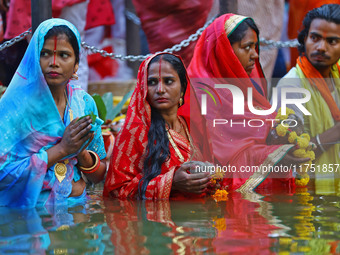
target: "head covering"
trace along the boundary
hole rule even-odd
[[[148,134],[151,123],[151,109],[150,105],[146,99],[148,90],[147,91],[148,70],[151,60],[156,56],[170,53],[161,53],[152,56],[143,61],[139,68],[136,87],[131,98],[124,126],[116,138],[114,149],[104,188],[104,196],[109,196],[109,192],[112,196],[122,198],[135,197],[138,191],[138,185],[143,175],[143,170],[146,150],[148,142]],[[176,151],[169,142],[170,152],[170,158],[162,164],[161,174],[150,181],[145,192],[145,197],[154,199],[169,198],[174,171],[179,168],[181,164],[189,160],[191,155],[190,143],[183,136],[171,129],[168,129],[179,151],[185,159],[181,160]],[[187,76],[188,86],[190,82]]]
[[[235,54],[228,38],[243,21],[251,17],[248,17],[247,17],[230,13],[218,17],[207,29],[205,29],[199,39],[195,48],[194,55],[188,68],[188,73],[190,78],[218,78],[243,79],[238,86],[244,93],[246,95],[248,87],[254,87],[249,78],[256,79],[257,82],[261,84],[260,90],[264,91],[264,96],[257,91],[253,96],[256,103],[269,107],[270,105],[265,96],[267,92],[266,84],[264,80],[264,76],[258,57],[255,61],[255,67],[250,75],[247,74],[239,60]],[[259,55],[259,46],[256,47],[257,52]],[[261,80],[256,78],[262,78]]]
[[[0,137],[0,205],[21,206],[35,206],[43,185],[44,178],[47,173],[47,164],[48,160],[46,150],[56,144],[62,137],[65,129],[65,125],[61,118],[49,88],[43,75],[40,65],[40,53],[44,43],[44,38],[48,31],[54,26],[66,25],[75,35],[80,49],[80,36],[76,28],[70,22],[60,19],[50,19],[41,23],[33,35],[25,54],[7,90],[0,101],[0,129],[2,133]],[[70,187],[60,187],[60,193],[68,191]],[[65,176],[72,179],[73,171],[67,171],[70,176]],[[64,186],[69,182],[62,182]]]

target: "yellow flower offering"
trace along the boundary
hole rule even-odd
[[[282,137],[286,135],[288,130],[288,127],[286,127],[281,124],[280,124],[276,127],[276,131],[278,135]]]
[[[220,218],[214,217],[213,220],[214,222],[212,226],[216,228],[217,230],[222,231],[226,230],[226,222],[225,218]]]
[[[296,143],[299,149],[300,148],[307,149],[309,145],[309,141],[305,138],[302,138],[301,136],[297,138],[297,143]]]
[[[296,176],[295,182],[298,187],[305,187],[308,183],[310,178],[307,173],[309,166],[315,158],[315,154],[313,151],[314,147],[310,143],[310,137],[308,133],[304,133],[299,136],[296,132],[289,129],[289,127],[284,126],[280,123],[276,128],[277,135],[283,137],[288,134],[288,142],[296,145],[297,149],[293,153],[294,156],[300,158],[310,158],[310,161],[302,164],[299,168],[303,173]],[[288,119],[288,116],[296,113],[292,109],[286,108],[286,115],[282,115],[281,108],[280,108],[276,117],[276,118],[282,121]]]
[[[298,136],[296,132],[294,131],[290,133],[288,139],[289,143],[290,143],[292,144],[296,142]]]
[[[314,151],[310,150],[306,152],[306,156],[309,158],[310,158],[311,161],[315,160],[315,155]]]
[[[218,191],[217,189],[214,195],[212,195],[212,196],[215,201],[215,202],[226,201],[227,201],[228,197],[227,198],[228,192],[225,190],[218,189]]]
[[[299,187],[305,187],[308,183],[310,179],[309,175],[306,172],[305,174],[299,175],[295,178],[295,184]]]
[[[282,110],[281,107],[278,111],[278,113],[276,117],[276,119],[283,120],[287,119],[289,115],[294,114],[295,114],[295,111],[289,108],[286,108],[286,114],[284,115],[282,115]]]
[[[307,154],[305,149],[296,149],[293,153],[294,156],[299,158],[303,158],[307,157]]]

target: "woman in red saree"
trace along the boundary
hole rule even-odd
[[[137,85],[131,99],[124,126],[117,137],[104,188],[104,196],[109,196],[119,198],[166,199],[178,196],[184,192],[200,194],[204,193],[209,185],[210,177],[209,173],[199,173],[189,174],[190,169],[196,168],[194,162],[182,164],[194,159],[199,159],[199,153],[192,144],[189,132],[188,120],[178,114],[178,109],[182,104],[187,85],[190,84],[183,62],[180,58],[171,54],[161,53],[150,57],[141,64],[138,74]]]
[[[267,98],[267,85],[259,61],[258,29],[251,18],[232,14],[225,14],[216,19],[202,34],[197,43],[192,60],[188,68],[188,73],[192,81],[191,98],[186,97],[186,102],[191,101],[191,109],[194,109],[193,100],[202,101],[202,94],[208,94],[210,89],[211,95],[206,99],[207,105],[207,112],[205,116],[209,137],[212,144],[213,154],[216,159],[215,163],[221,166],[231,166],[225,176],[224,185],[228,186],[228,190],[251,191],[255,189],[264,193],[272,193],[277,187],[292,190],[295,183],[288,166],[295,163],[299,163],[305,160],[295,158],[287,153],[293,145],[266,145],[266,139],[273,123],[270,119],[275,119],[276,111],[270,114],[258,115],[251,112],[248,106],[248,97],[249,89],[252,89],[252,105],[255,110],[267,110],[272,108]],[[230,90],[225,88],[219,89],[214,88],[214,84],[231,84],[239,88],[244,96],[244,105],[233,106],[233,95]],[[240,115],[234,114],[235,108],[241,108],[244,107],[244,113]],[[279,174],[270,173],[266,170],[271,168],[280,169]],[[216,119],[223,120],[223,124],[213,125]],[[183,112],[188,114],[188,109],[184,106]],[[281,166],[287,166],[284,172]],[[256,167],[261,171],[255,172]]]

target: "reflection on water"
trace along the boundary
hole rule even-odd
[[[300,189],[293,195],[286,194],[263,196],[256,194],[241,195],[240,193],[230,193],[227,201],[217,203],[210,198],[199,200],[175,201],[152,201],[106,200],[102,199],[100,190],[91,191],[90,199],[85,205],[70,207],[56,207],[32,209],[18,209],[0,208],[0,254],[246,254],[340,254],[340,216],[339,212],[340,204],[339,197],[330,195],[326,196],[317,195],[306,189]]]

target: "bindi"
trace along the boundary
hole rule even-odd
[[[161,81],[162,83],[161,78],[161,67],[162,55],[159,61],[159,92],[161,92],[162,88],[162,86]]]

